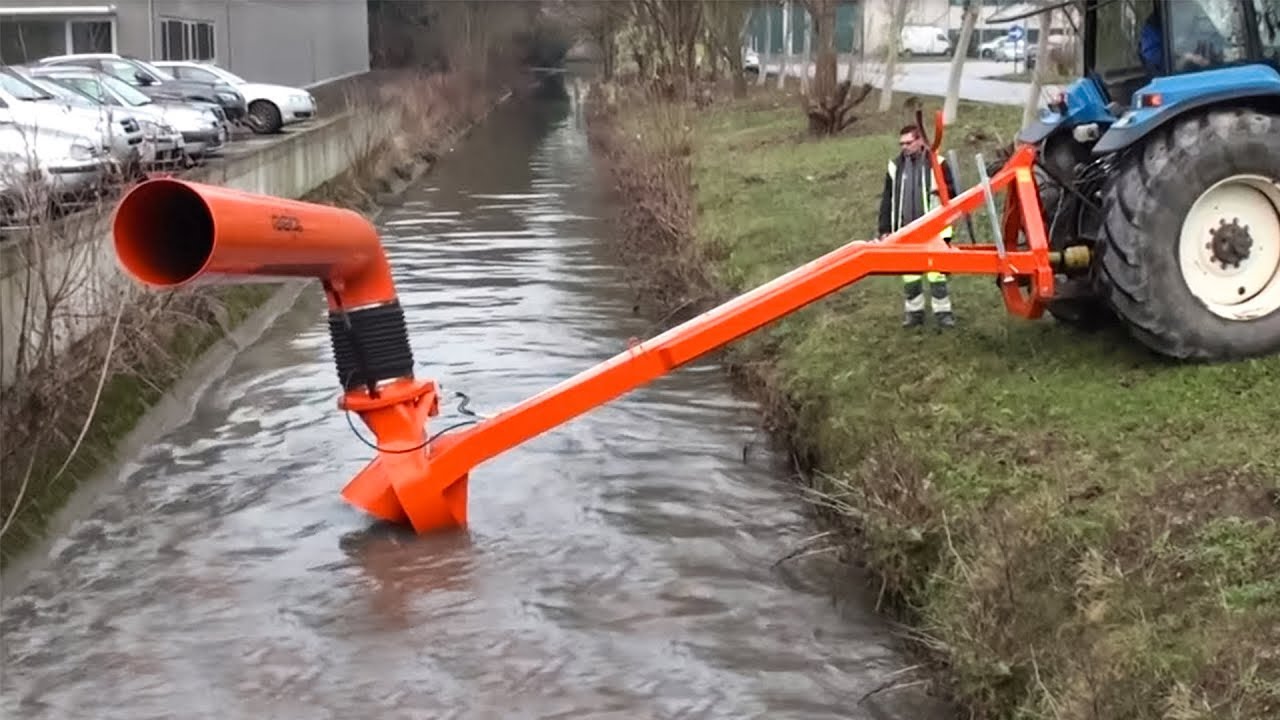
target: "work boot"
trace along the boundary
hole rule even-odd
[[[935,320],[940,328],[950,328],[955,327],[955,320],[952,312],[946,311],[948,312],[939,312],[935,314]]]
[[[915,327],[923,325],[925,319],[925,315],[924,311],[907,311],[905,315],[902,325],[905,328]]]

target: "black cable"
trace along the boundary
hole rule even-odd
[[[421,451],[441,436],[447,432],[461,427],[478,423],[478,420],[467,420],[447,427],[430,436],[417,446],[398,450],[385,449],[370,441],[361,435],[351,419],[351,412],[347,409],[344,414],[354,435],[367,446],[380,453],[401,454]]]

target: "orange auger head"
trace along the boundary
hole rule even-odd
[[[283,199],[169,178],[140,182],[120,200],[113,218],[114,247],[121,266],[134,280],[156,289],[171,289],[220,277],[258,278],[311,277],[321,279],[329,304],[329,327],[339,381],[344,392],[339,409],[355,412],[375,434],[377,455],[343,490],[344,499],[377,517],[396,522],[410,520],[419,531],[461,526],[466,523],[466,482],[453,478],[438,487],[427,480],[429,445],[425,421],[439,412],[435,382],[414,378],[414,361],[389,265],[374,226],[358,213],[333,207]],[[401,497],[395,486],[402,482],[412,488],[412,497]]]

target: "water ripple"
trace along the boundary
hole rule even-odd
[[[936,708],[887,711],[855,702],[904,665],[883,627],[862,611],[840,613],[826,593],[806,588],[773,564],[811,532],[782,460],[743,449],[763,445],[752,409],[731,395],[718,368],[700,363],[625,395],[482,465],[473,472],[470,530],[422,538],[373,521],[342,503],[337,493],[371,457],[336,408],[337,386],[321,296],[313,292],[240,357],[199,406],[191,422],[167,434],[53,546],[49,562],[4,596],[3,715],[26,718],[469,718],[473,717],[738,718],[940,717]],[[625,349],[628,338],[652,334],[607,247],[611,214],[577,122],[562,105],[498,114],[381,220],[421,374],[469,394],[475,409],[491,412],[521,401]],[[458,418],[448,400],[435,428]]]

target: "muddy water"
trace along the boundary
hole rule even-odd
[[[833,601],[824,572],[802,562],[773,565],[811,533],[782,462],[760,449],[752,407],[732,396],[719,370],[708,363],[684,369],[483,465],[473,475],[470,531],[423,538],[377,525],[341,501],[337,492],[370,456],[334,407],[336,384],[319,292],[314,288],[208,390],[191,421],[168,434],[107,489],[20,587],[6,587],[3,610],[3,718],[252,718],[675,717],[932,718],[944,715],[906,689],[863,697],[905,666],[885,630],[860,604]],[[579,112],[571,102],[543,102],[502,111],[380,219],[395,266],[420,368],[450,392],[463,389],[482,412],[513,403],[623,348],[628,337],[650,334],[602,241],[611,231],[604,182],[591,166]],[[459,419],[451,401],[435,428]]]

